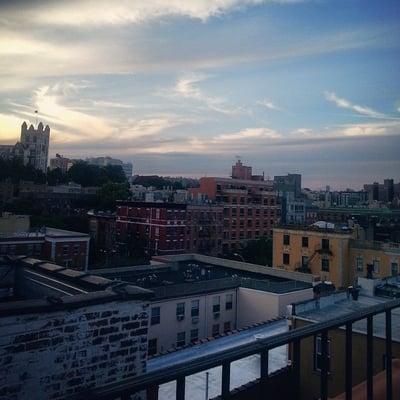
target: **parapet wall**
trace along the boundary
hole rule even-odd
[[[17,315],[0,318],[0,362],[2,375],[5,379],[1,380],[0,399],[57,399],[143,373],[146,365],[148,315],[142,302],[135,301],[113,302],[83,307],[66,312],[62,311]]]

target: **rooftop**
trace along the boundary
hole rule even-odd
[[[55,238],[69,238],[73,237],[74,238],[78,237],[87,238],[90,236],[85,233],[65,230],[49,227],[44,227],[36,230],[32,229],[30,231],[22,232],[17,232],[12,234],[8,234],[0,235],[0,240],[9,240],[13,239],[22,240],[29,238],[30,239],[42,239],[46,237]]]
[[[58,265],[33,258],[21,256],[7,257],[0,262],[0,271],[2,278],[0,296],[0,316],[16,315],[34,312],[45,312],[59,310],[66,310],[92,304],[102,303],[117,300],[139,299],[144,300],[152,297],[154,292],[123,282],[114,282],[106,278],[62,267]]]
[[[119,269],[98,270],[95,272],[110,279],[120,279],[141,287],[151,289],[157,298],[179,297],[199,293],[225,290],[229,288],[243,287],[276,293],[283,293],[312,288],[311,281],[296,280],[296,276],[290,277],[273,273],[272,268],[253,265],[258,269],[253,271],[244,268],[247,263],[243,263],[243,269],[237,266],[237,262],[205,256],[206,260],[195,260],[183,258],[173,263],[158,264],[151,266],[136,267]]]
[[[318,300],[310,300],[292,305],[292,314],[294,317],[312,322],[323,322],[342,317],[368,308],[372,306],[387,302],[390,300],[381,297],[360,295],[356,301],[344,291],[334,293],[328,296],[322,297]],[[374,336],[385,338],[385,316],[383,313],[373,316],[373,330]],[[400,341],[400,309],[394,309],[392,312],[392,332],[393,340]],[[353,331],[366,334],[367,330],[367,322],[365,319],[353,323]]]
[[[332,233],[344,235],[350,235],[354,232],[352,229],[346,226],[337,226],[339,225],[332,226],[332,224],[328,224],[324,227],[315,225],[281,225],[273,230],[301,231],[304,231],[324,233]]]

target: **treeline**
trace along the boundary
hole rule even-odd
[[[83,161],[81,161],[72,165],[67,172],[63,175],[60,169],[49,170],[47,176],[48,185],[55,185],[63,183],[72,182],[82,185],[83,187],[94,186],[102,186],[105,184],[110,182],[115,183],[126,183],[127,180],[121,166],[117,166],[111,165],[102,167],[89,164]]]
[[[157,189],[162,189],[166,187],[172,187],[173,190],[185,189],[189,187],[197,187],[199,182],[193,179],[189,180],[185,186],[178,178],[174,178],[164,177],[156,175],[151,175],[147,176],[143,175],[144,176],[136,176],[132,184],[141,185],[145,187],[153,187]]]
[[[52,186],[72,182],[82,185],[83,187],[94,186],[102,186],[108,183],[126,183],[127,180],[121,166],[106,166],[102,167],[89,164],[83,161],[75,163],[64,175],[60,169],[48,170],[47,175],[41,171],[36,169],[28,165],[25,167],[20,159],[12,159],[8,160],[0,159],[0,181],[11,180],[12,183],[18,183],[21,181],[31,181],[38,184],[47,184]]]
[[[24,166],[21,160],[17,159],[5,160],[0,158],[0,181],[10,180],[13,183],[18,183],[22,180],[27,181],[32,181],[38,184],[42,184],[46,183],[46,175],[41,171],[34,168],[30,166]]]

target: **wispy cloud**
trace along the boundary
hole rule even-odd
[[[243,107],[238,107],[231,105],[226,98],[222,97],[209,95],[201,88],[199,84],[204,81],[207,80],[208,76],[204,74],[196,73],[191,73],[183,76],[178,79],[173,87],[158,92],[159,95],[166,97],[171,97],[177,99],[181,98],[182,99],[194,101],[199,105],[215,112],[228,115],[236,115],[248,113],[251,111]]]
[[[214,137],[212,141],[216,143],[226,142],[233,141],[257,139],[279,139],[283,137],[280,133],[268,128],[248,128],[242,130],[238,132],[223,134]]]
[[[106,25],[137,24],[167,16],[186,17],[205,21],[212,17],[220,16],[231,11],[243,10],[247,7],[268,3],[283,4],[291,4],[303,2],[310,0],[192,0],[188,1],[176,0],[167,1],[159,0],[137,0],[133,3],[127,0],[116,0],[112,2],[105,0],[72,0],[67,2],[45,2],[45,4],[26,3],[24,13],[28,17],[34,18],[38,24],[44,24],[70,26],[95,26]],[[10,5],[8,11],[13,11]],[[18,10],[14,10],[16,14]]]
[[[281,108],[279,107],[274,103],[270,100],[268,99],[264,99],[256,102],[257,105],[261,106],[270,110],[277,111],[281,111]]]
[[[353,103],[346,99],[337,96],[334,92],[330,92],[326,91],[325,94],[325,98],[329,101],[334,103],[337,107],[350,110],[362,115],[367,116],[373,118],[383,118],[387,117],[384,114],[365,106],[358,105]]]

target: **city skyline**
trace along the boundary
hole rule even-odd
[[[60,153],[70,157],[110,156],[134,162],[135,173],[148,174],[196,176],[227,175],[237,154],[256,171],[270,176],[294,172],[303,173],[304,186],[321,187],[328,184],[336,188],[355,187],[389,177],[398,181],[400,137],[399,25],[400,7],[396,1],[287,1],[243,1],[227,0],[215,2],[197,0],[187,3],[136,2],[134,7],[125,1],[93,7],[92,1],[80,2],[78,15],[75,3],[24,2],[0,3],[0,52],[3,60],[0,66],[0,144],[14,143],[18,138],[23,120],[35,123],[35,110],[39,110],[39,118],[52,129],[50,156]]]

